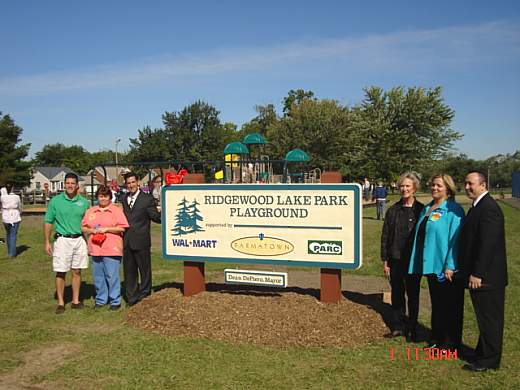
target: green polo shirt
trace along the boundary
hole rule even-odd
[[[64,192],[54,197],[53,197],[49,203],[44,220],[46,224],[54,224],[56,232],[64,235],[77,234],[81,234],[81,225],[82,219],[86,211],[89,207],[89,202],[84,197],[77,195],[71,199]]]

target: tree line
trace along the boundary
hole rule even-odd
[[[414,170],[427,179],[434,171],[449,173],[459,182],[463,181],[464,174],[470,167],[490,170],[493,186],[510,187],[512,171],[520,169],[520,150],[512,154],[494,156],[484,160],[474,160],[465,155],[453,153],[453,143],[464,136],[451,127],[455,112],[444,101],[441,88],[397,87],[387,90],[377,87],[367,87],[361,102],[350,107],[332,99],[318,99],[312,91],[290,90],[282,100],[282,112],[278,113],[273,104],[255,106],[256,116],[239,128],[234,124],[220,121],[220,111],[206,102],[198,100],[179,111],[165,112],[162,116],[163,127],[151,129],[150,125],[137,130],[135,138],[129,137],[130,150],[119,154],[120,165],[138,162],[179,161],[222,161],[224,146],[232,141],[240,141],[249,133],[260,133],[268,140],[262,153],[274,160],[282,160],[288,151],[295,148],[303,149],[309,154],[313,166],[325,170],[339,170],[347,181],[357,181],[364,176],[393,183],[404,170]],[[67,146],[60,143],[45,145],[30,161],[26,160],[29,144],[21,144],[21,130],[9,116],[0,114],[0,181],[8,179],[20,183],[29,182],[31,166],[66,166],[83,175],[94,165],[114,163],[114,152],[110,150],[90,152],[78,145]]]

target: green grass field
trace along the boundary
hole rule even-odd
[[[502,370],[476,374],[461,371],[462,361],[390,360],[390,349],[403,354],[408,346],[403,340],[384,340],[356,349],[287,348],[283,349],[233,345],[201,339],[171,339],[129,327],[125,323],[126,309],[116,312],[92,310],[90,270],[84,273],[83,292],[87,309],[72,312],[69,307],[64,315],[55,316],[54,281],[50,259],[43,254],[42,216],[25,217],[19,234],[18,245],[24,250],[15,261],[5,258],[5,247],[1,245],[0,312],[0,388],[41,388],[107,389],[136,388],[148,389],[175,388],[199,389],[208,388],[246,389],[265,388],[299,389],[412,388],[518,388],[520,384],[520,291],[519,283],[520,263],[520,211],[506,204],[501,204],[506,218],[509,277],[506,299],[506,326]],[[381,222],[374,219],[375,209],[365,209],[364,214],[364,266],[355,273],[380,276],[379,241]],[[153,250],[154,287],[181,279],[181,264],[163,261],[159,247]],[[470,346],[475,346],[478,333],[471,302],[467,295],[465,309],[464,342]],[[206,265],[207,273],[220,272],[226,265]],[[154,234],[159,234],[161,228],[154,226]],[[421,318],[426,326],[429,318]]]

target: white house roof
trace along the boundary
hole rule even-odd
[[[67,174],[68,173],[73,173],[78,174],[75,172],[67,167],[35,167],[34,166],[33,171],[38,171],[39,172],[48,179],[52,181],[59,180],[63,180],[63,175]]]

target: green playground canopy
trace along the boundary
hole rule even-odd
[[[248,145],[261,145],[266,144],[266,140],[265,139],[261,134],[257,133],[252,133],[250,134],[249,134],[244,137],[243,144]]]
[[[232,142],[226,145],[224,152],[225,155],[229,154],[233,154],[242,155],[249,154],[249,152],[246,146],[242,143],[237,141],[238,142]]]
[[[293,149],[287,153],[285,157],[285,161],[292,162],[299,162],[310,161],[310,158],[308,154],[304,151],[300,149]]]

